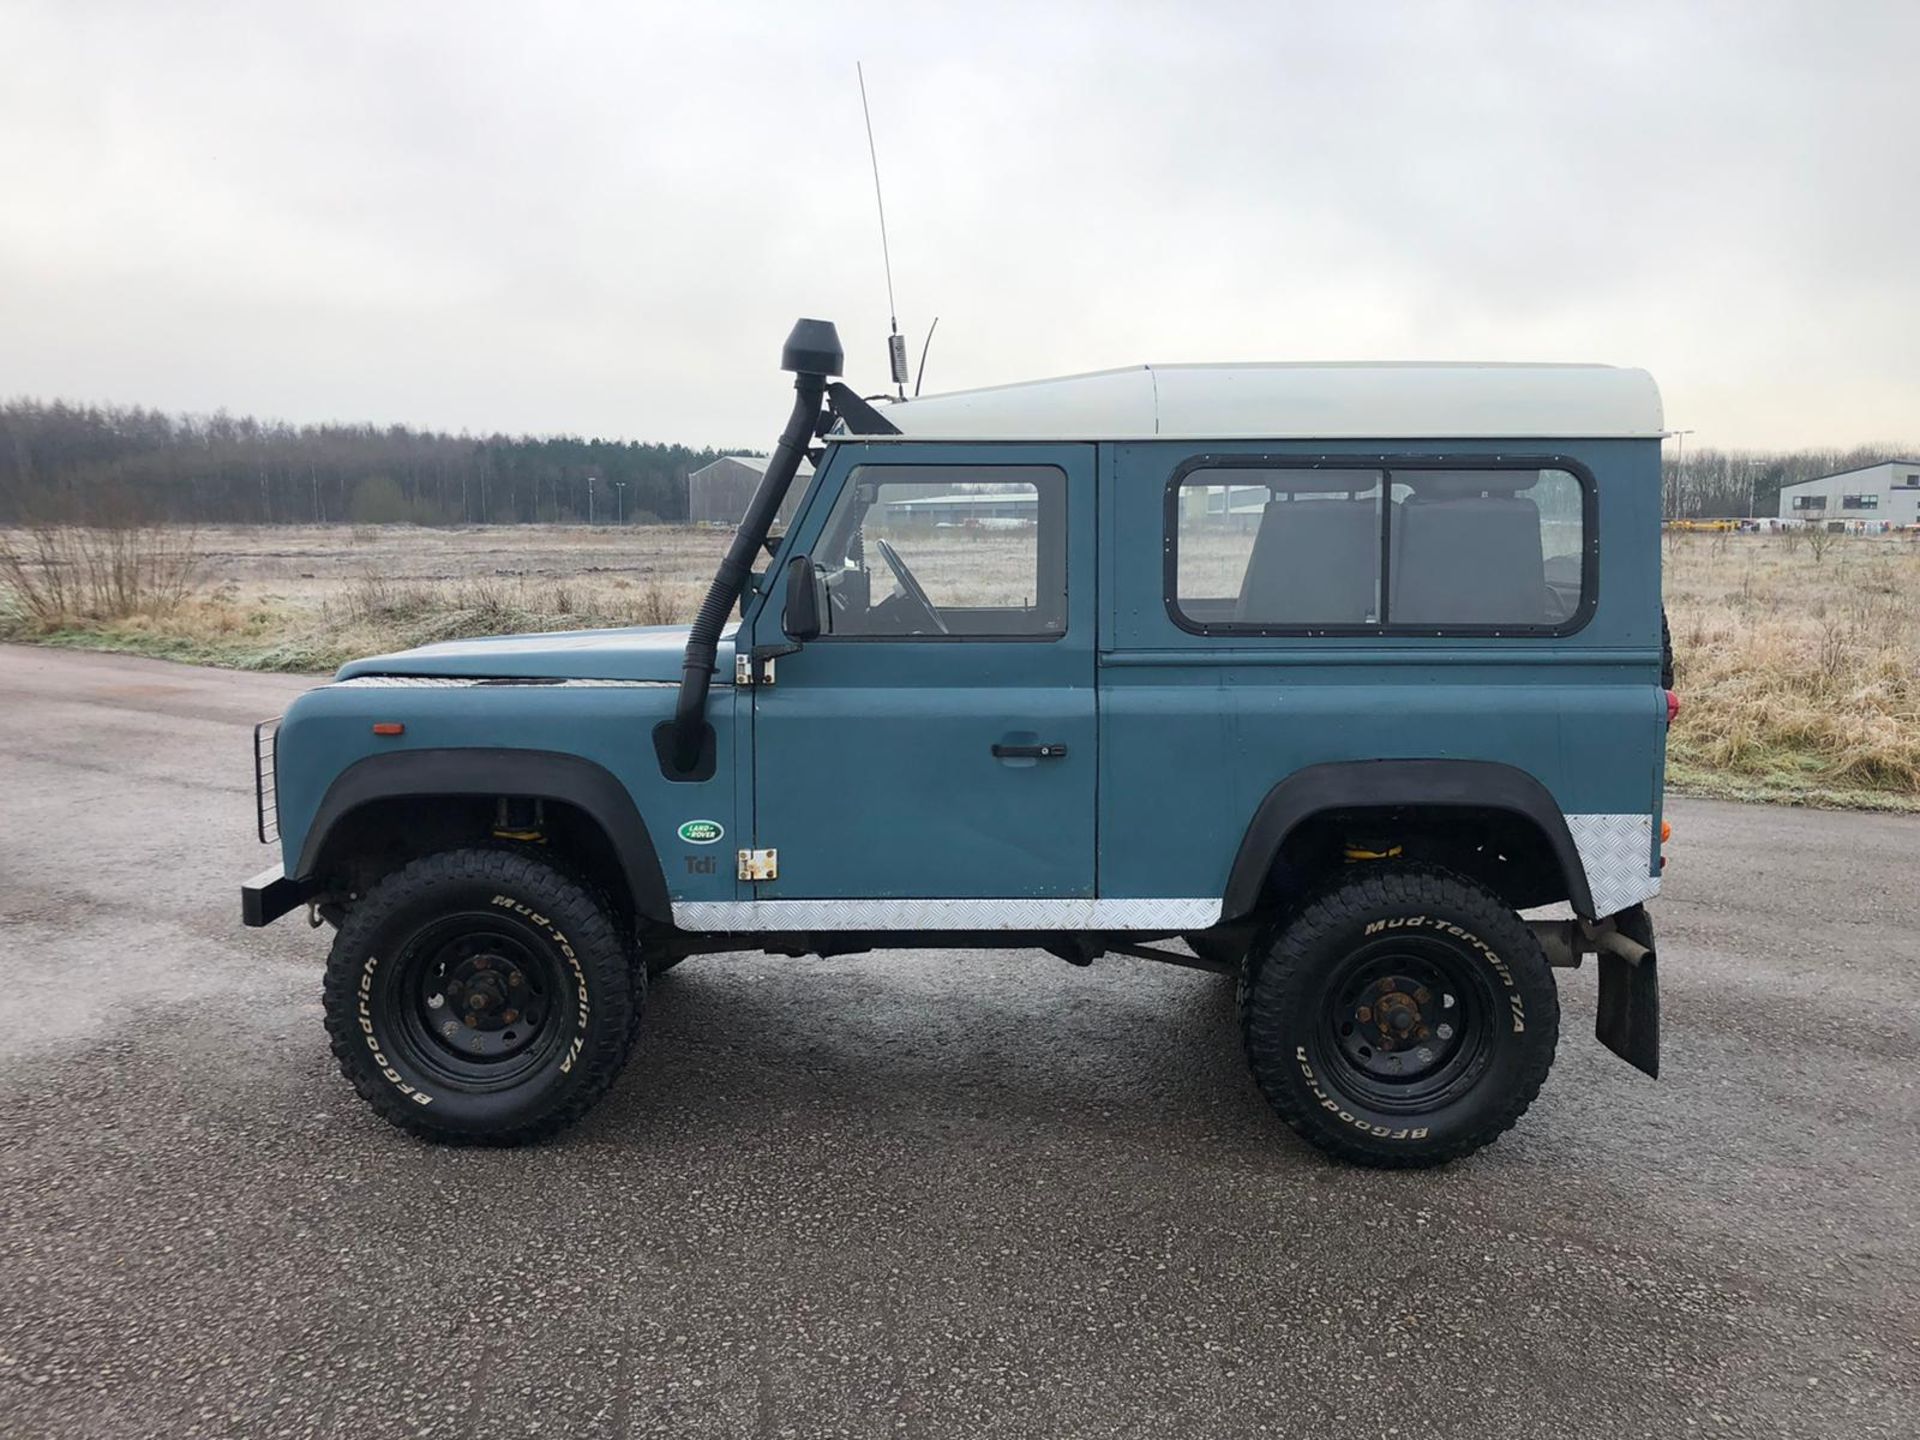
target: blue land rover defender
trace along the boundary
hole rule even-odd
[[[394,1125],[437,1140],[513,1144],[553,1135],[607,1091],[634,1043],[649,980],[690,955],[751,949],[795,957],[897,947],[1032,947],[1081,966],[1111,953],[1235,974],[1253,1077],[1281,1118],[1326,1152],[1368,1165],[1434,1165],[1489,1144],[1527,1110],[1553,1059],[1560,1021],[1554,969],[1598,958],[1598,1039],[1650,1076],[1658,1069],[1654,936],[1643,904],[1660,888],[1663,749],[1672,707],[1660,596],[1660,403],[1645,372],[1596,366],[1262,365],[1144,367],[878,405],[845,386],[834,327],[802,320],[784,349],[796,399],[771,462],[692,625],[450,642],[349,664],[256,736],[262,831],[283,861],[243,887],[249,925],[304,907],[338,928],[324,978],[327,1025],[345,1076]],[[783,535],[770,530],[806,459],[814,468]]]

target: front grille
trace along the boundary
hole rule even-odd
[[[280,724],[280,716],[258,723],[254,729],[254,758],[256,789],[257,834],[261,843],[272,843],[279,839],[277,808],[277,735]]]

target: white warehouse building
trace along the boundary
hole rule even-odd
[[[1826,524],[1875,531],[1891,527],[1920,524],[1920,460],[1888,460],[1866,467],[1823,476],[1784,487],[1780,492],[1779,518],[1784,521]]]

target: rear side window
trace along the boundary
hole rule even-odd
[[[1177,475],[1169,493],[1170,609],[1178,624],[1202,632],[1312,633],[1393,630],[1460,633],[1564,632],[1578,627],[1590,606],[1590,491],[1580,475],[1561,467],[1323,467],[1295,469],[1221,463],[1188,467]]]

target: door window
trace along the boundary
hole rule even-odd
[[[1066,476],[1050,466],[939,466],[863,465],[851,471],[812,556],[822,588],[822,635],[840,638],[1052,638],[1066,629]]]

